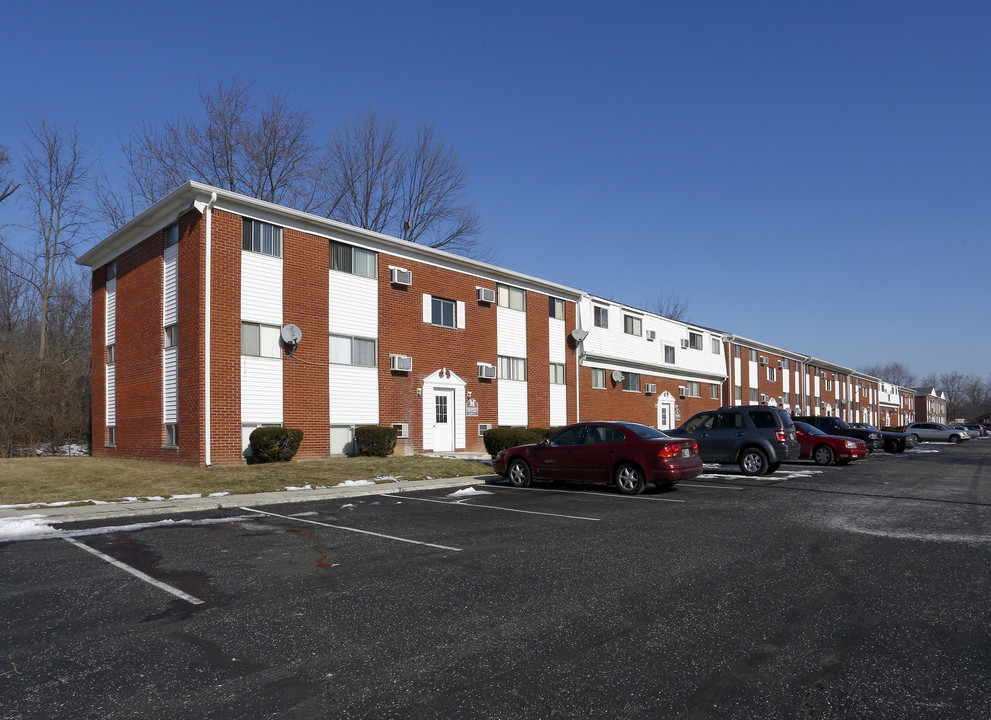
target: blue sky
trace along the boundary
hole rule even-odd
[[[154,123],[200,110],[198,90],[236,79],[254,80],[258,95],[281,90],[314,114],[317,138],[372,104],[411,131],[420,121],[432,121],[459,150],[471,175],[470,196],[480,213],[494,263],[644,308],[665,292],[688,300],[690,320],[852,367],[900,360],[918,375],[955,370],[987,376],[991,366],[988,297],[991,237],[991,2],[792,2],[532,2],[104,3],[21,3],[5,8],[0,59],[0,142],[17,150],[26,137],[25,123],[43,114],[63,124],[77,123],[83,140],[111,169],[120,163],[119,140],[143,120]]]

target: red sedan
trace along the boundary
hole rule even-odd
[[[795,421],[796,435],[801,448],[799,459],[811,459],[818,465],[847,465],[851,460],[862,459],[869,455],[866,442],[855,438],[829,435],[815,427],[803,422]]]
[[[698,455],[698,442],[689,438],[674,438],[648,426],[630,422],[588,422],[569,425],[539,444],[522,445],[501,451],[493,461],[494,470],[517,487],[527,487],[535,480],[614,483],[622,493],[632,495],[642,492],[648,482],[664,488],[671,488],[681,479],[701,475],[703,464]]]

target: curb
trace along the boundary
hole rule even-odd
[[[359,496],[400,494],[413,491],[448,488],[483,484],[499,476],[490,474],[486,475],[411,481],[400,480],[396,482],[353,486],[337,486],[313,490],[278,491],[216,497],[186,498],[55,507],[37,507],[0,509],[0,518],[12,518],[28,516],[42,516],[56,523],[83,522],[121,517],[176,514],[230,508],[288,504]]]

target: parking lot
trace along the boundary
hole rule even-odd
[[[503,482],[283,505],[64,525],[64,536],[0,544],[0,718],[272,717],[465,718],[991,718],[991,471],[991,440],[956,446],[927,443],[905,455],[881,455],[841,468],[792,462],[768,477],[744,478],[735,467],[713,468],[673,490],[626,497],[610,487],[576,485],[514,488]]]

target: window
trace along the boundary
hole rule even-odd
[[[686,389],[685,396],[688,397],[700,398],[701,396],[700,382],[696,381],[687,381],[685,387]]]
[[[664,362],[668,364],[675,364],[675,347],[670,345],[664,345]]]
[[[521,311],[525,310],[525,291],[519,288],[512,287],[505,285],[497,285],[498,295],[497,301],[499,306]]]
[[[563,385],[566,381],[565,370],[565,365],[562,363],[550,363],[550,383],[553,384]]]
[[[330,363],[371,367],[376,367],[376,341],[372,339],[334,335],[330,335]]]
[[[622,432],[612,427],[603,425],[589,425],[586,432],[582,443],[586,445],[593,444],[602,444],[623,442],[626,439]]]
[[[448,422],[448,396],[444,394],[439,394],[435,396],[435,422],[443,424]]]
[[[689,346],[693,349],[698,350],[702,350],[703,344],[703,337],[701,333],[689,332]]]
[[[169,248],[179,243],[179,229],[178,224],[173,224],[165,229],[165,248]]]
[[[786,406],[790,404],[790,393],[788,392],[784,392],[782,396],[782,401],[783,405],[787,405]]]
[[[751,404],[757,404],[759,397],[757,388],[751,388],[749,392],[749,400]]]
[[[710,399],[714,399],[719,400],[719,385],[715,384],[710,384]]]
[[[713,354],[720,354],[721,350],[721,341],[717,338],[711,338],[711,349]]]
[[[334,241],[330,241],[330,269],[370,278],[377,277],[376,253],[371,251]]]
[[[754,349],[749,349],[749,361],[752,362],[758,362],[758,354],[756,350]]]
[[[608,309],[604,307],[593,306],[593,323],[595,327],[608,328]]]
[[[605,389],[605,370],[601,368],[591,368],[591,381],[592,388],[599,389]]]
[[[773,382],[777,381],[777,368],[769,366],[766,368],[767,372],[767,380]]]
[[[642,319],[638,317],[628,315],[624,315],[624,333],[633,335],[640,336],[642,335]]]
[[[106,279],[108,280],[115,279],[117,275],[117,269],[116,260],[106,264]]]
[[[178,342],[177,328],[177,324],[172,324],[164,328],[164,346],[168,348],[177,346]]]
[[[501,356],[498,358],[499,368],[499,378],[505,380],[526,381],[526,360],[523,358],[517,358]]]
[[[756,427],[761,428],[778,429],[778,420],[773,411],[749,411],[748,413],[753,422]]]
[[[564,320],[565,318],[565,305],[563,300],[558,298],[549,297],[549,317]]]
[[[116,430],[115,426],[107,426],[106,430],[107,434],[107,446],[116,446]]]
[[[742,386],[735,386],[734,393],[734,402],[738,404],[742,403]]]
[[[432,296],[431,301],[431,324],[451,328],[455,328],[455,302],[438,298]]]
[[[115,363],[115,344],[111,344],[106,346],[106,364],[110,365]]]
[[[280,328],[276,326],[263,325],[258,323],[241,322],[241,354],[247,356],[278,358],[281,357],[280,340]]]
[[[831,380],[826,380],[825,383],[825,390],[828,391],[832,391],[833,387],[833,381]]]
[[[733,348],[733,354],[735,358],[741,358],[741,346],[739,345],[734,345]]]
[[[178,424],[167,424],[164,426],[165,432],[165,447],[172,448],[178,448]]]
[[[624,391],[629,391],[640,392],[640,374],[628,372],[624,374],[622,385]]]
[[[790,366],[789,363],[789,359],[785,358],[780,361],[782,369],[787,370],[788,370]]]
[[[281,257],[282,236],[282,228],[245,217],[242,224],[242,249],[248,251],[269,255],[276,257]]]

